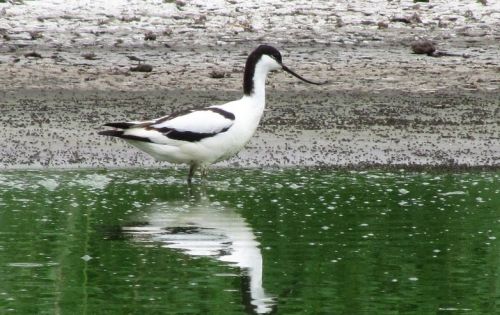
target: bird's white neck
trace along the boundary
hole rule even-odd
[[[248,96],[252,98],[254,103],[261,104],[265,104],[265,88],[267,75],[268,71],[263,71],[263,69],[258,69],[261,67],[256,67],[256,70],[253,79],[253,85],[254,87],[252,93]]]

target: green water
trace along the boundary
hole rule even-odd
[[[164,170],[117,171],[64,171],[54,172],[16,171],[0,173],[0,314],[352,314],[499,314],[500,292],[500,172],[445,173],[381,172],[351,172],[304,170],[267,171],[234,169],[212,171],[207,182],[189,189],[184,183],[186,171]]]

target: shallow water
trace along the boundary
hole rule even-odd
[[[218,314],[270,313],[291,314],[496,314],[500,301],[500,254],[498,240],[500,236],[500,172],[445,173],[387,172],[376,171],[356,172],[296,169],[264,171],[231,169],[213,171],[204,185],[185,186],[185,170],[41,171],[14,171],[0,173],[0,313],[27,314]]]

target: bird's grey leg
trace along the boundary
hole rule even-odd
[[[195,164],[191,164],[190,167],[187,181],[189,185],[191,185],[193,176],[194,176],[195,171],[197,167],[197,165]]]
[[[204,181],[205,180],[208,174],[208,167],[206,166],[202,166],[201,171],[201,177]]]

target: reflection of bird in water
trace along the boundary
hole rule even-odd
[[[242,272],[241,278],[242,284],[243,303],[248,312],[259,314],[268,314],[274,311],[275,301],[265,293],[262,283],[263,273],[263,262],[259,244],[253,231],[241,215],[234,210],[220,205],[215,206],[203,197],[201,201],[193,201],[187,204],[176,202],[157,203],[150,214],[146,225],[127,227],[123,228],[126,233],[130,233],[137,242],[161,242],[165,248],[176,249],[192,256],[207,256],[240,268]]]

